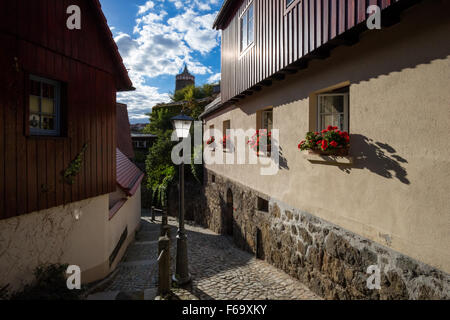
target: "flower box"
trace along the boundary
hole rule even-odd
[[[303,151],[307,151],[313,154],[332,156],[347,156],[348,154],[350,144],[350,137],[348,133],[344,131],[340,131],[337,127],[328,126],[328,128],[319,132],[309,132],[306,134],[306,138],[299,143],[298,148]]]
[[[329,156],[329,155],[336,156],[341,156],[343,157],[348,156],[349,152],[349,148],[347,147],[344,147],[335,149],[331,150],[327,150],[325,151],[318,149],[308,150],[308,153],[311,154]]]
[[[271,152],[271,141],[272,133],[266,129],[262,129],[260,130],[256,130],[255,134],[251,137],[247,143],[250,147],[253,151],[254,150],[258,157],[261,155],[264,156],[270,156]],[[261,151],[266,148],[266,152]]]

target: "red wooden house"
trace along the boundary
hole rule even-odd
[[[116,191],[116,92],[134,90],[98,0],[19,0],[2,2],[0,13],[0,225],[2,255],[0,259],[0,284],[7,283],[17,286],[27,281],[32,270],[40,262],[61,262],[80,265],[83,272],[83,282],[97,279],[107,274],[114,265],[108,261],[117,244],[123,229],[109,221],[109,194]],[[70,30],[66,20],[72,15],[66,11],[73,4],[80,8],[81,28]],[[134,234],[129,225],[128,234]]]

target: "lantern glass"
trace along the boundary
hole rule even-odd
[[[173,122],[176,133],[178,138],[187,138],[189,135],[189,133],[191,125],[191,121],[183,120],[174,120]]]

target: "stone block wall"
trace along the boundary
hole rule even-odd
[[[328,299],[450,299],[450,275],[422,263],[318,218],[312,215],[261,194],[243,185],[220,176],[211,171],[206,170],[204,192],[204,210],[196,214],[195,220],[216,232],[224,234],[226,227],[227,193],[231,190],[233,197],[233,238],[236,245],[240,248],[256,254],[278,268],[297,278],[317,294]],[[370,275],[365,272],[370,265],[377,265],[381,271],[381,289],[368,289],[367,280]],[[258,197],[269,201],[269,211],[265,212],[258,210]]]

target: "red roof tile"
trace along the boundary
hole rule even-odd
[[[128,116],[127,107],[125,104],[117,103],[117,113],[116,117],[117,123],[116,138],[117,144],[117,148],[124,154],[129,158],[134,158],[134,152],[132,144],[130,125]]]
[[[144,173],[139,170],[137,166],[130,161],[119,149],[116,149],[116,163],[117,183],[125,193],[129,196],[133,196],[137,190],[144,177]]]

